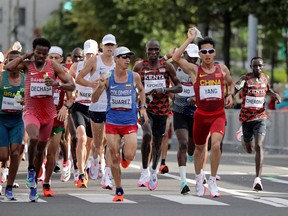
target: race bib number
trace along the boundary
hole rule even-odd
[[[22,109],[22,105],[16,106],[14,106],[14,102],[15,102],[14,98],[7,97],[3,97],[2,104],[2,111],[7,112],[12,112],[21,111]]]
[[[264,102],[265,104],[265,99],[264,97],[260,97],[246,96],[245,101],[245,108],[263,108]]]
[[[209,85],[205,86],[200,86],[200,100],[210,99],[215,98],[220,99],[222,98],[222,94],[221,87],[220,85]]]
[[[166,80],[164,79],[160,79],[162,80],[146,80],[144,81],[145,89],[145,93],[152,91],[154,89],[161,88],[165,88],[166,86]]]
[[[59,105],[60,93],[58,92],[54,92],[53,97],[54,101],[54,105],[58,106]]]
[[[52,97],[52,86],[48,86],[44,84],[46,83],[33,83],[32,81],[30,89],[30,96],[31,98],[36,97]]]
[[[131,94],[130,96],[122,96],[120,97],[116,96],[112,96],[111,94],[111,97],[110,101],[111,107],[112,109],[121,110],[127,110],[132,109],[132,98]]]
[[[186,85],[182,84],[182,87],[183,91],[177,95],[184,97],[191,97],[195,95],[195,94],[194,90],[193,85]]]

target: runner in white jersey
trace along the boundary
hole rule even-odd
[[[82,85],[76,84],[76,95],[75,102],[72,108],[71,113],[76,130],[78,140],[77,141],[76,154],[79,173],[79,178],[77,184],[77,188],[87,187],[88,177],[85,172],[85,165],[88,159],[92,145],[92,134],[90,121],[89,114],[89,107],[91,103],[92,88],[88,87]],[[97,54],[98,50],[98,45],[96,41],[89,39],[84,44],[84,53],[87,60],[81,61],[77,63],[77,69],[75,70],[71,67],[70,73],[75,73],[76,80],[81,70],[83,69],[86,63],[89,59]],[[90,80],[90,73],[84,76],[84,80]]]
[[[115,63],[113,58],[113,54],[116,47],[116,39],[112,34],[108,34],[103,37],[102,42],[103,48],[103,54],[90,59],[85,65],[85,66],[76,79],[76,83],[89,87],[94,89],[97,85],[96,80],[100,78],[100,75],[108,78],[111,73],[110,71],[115,68]],[[90,105],[89,112],[90,119],[92,120],[91,123],[93,135],[93,160],[90,167],[89,172],[90,177],[93,179],[101,178],[102,176],[101,167],[99,163],[101,154],[104,132],[104,125],[106,120],[107,98],[105,90],[97,102]],[[105,173],[102,179],[101,183],[103,188],[112,190],[111,171],[111,158],[110,153],[108,150],[105,156],[106,160],[106,164]],[[89,81],[84,78],[88,75],[91,76]]]

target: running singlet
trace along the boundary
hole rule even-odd
[[[0,101],[1,107],[0,114],[17,114],[22,113],[22,106],[15,106],[14,103],[14,98],[17,91],[24,92],[24,83],[25,77],[23,73],[20,73],[21,78],[21,82],[19,86],[15,86],[11,85],[8,79],[8,74],[11,73],[7,71],[3,71],[1,77],[2,75],[2,81],[0,89]]]
[[[134,86],[134,78],[132,70],[128,70],[128,81],[124,83],[116,83],[114,79],[114,70],[112,70],[112,73],[109,79],[109,84],[107,90],[106,89],[108,105],[107,106],[106,123],[121,126],[133,125],[137,125],[137,112],[138,110],[137,105],[136,94],[136,90]]]
[[[203,70],[201,66],[198,67],[198,71],[196,81],[194,84],[194,88],[196,99],[197,110],[207,112],[216,112],[224,109],[224,76],[221,69],[220,65],[216,64],[215,65],[215,70],[212,74],[207,73]]]
[[[180,81],[183,89],[181,93],[179,93],[175,94],[174,99],[173,111],[179,113],[186,115],[193,115],[193,114],[196,109],[196,107],[192,105],[189,104],[191,103],[187,100],[191,98],[189,97],[195,96],[195,94],[192,82],[191,77],[187,74],[179,67],[178,68],[176,71],[176,75],[177,77]]]
[[[76,85],[76,97],[75,102],[81,103],[82,104],[88,106],[91,104],[92,89],[91,87],[87,87],[77,84]],[[76,78],[82,69],[83,69],[84,65],[84,61],[80,61],[77,66],[76,73]],[[89,80],[90,78],[90,74],[88,73],[84,78],[85,80]]]
[[[262,73],[260,79],[256,78],[253,77],[253,73],[248,73],[246,76],[246,81],[242,90],[242,94],[243,98],[240,111],[239,118],[240,122],[244,122],[262,118],[268,118],[268,115],[265,108],[265,103],[266,93],[268,90],[268,81],[265,75],[263,74]]]
[[[148,61],[143,61],[143,62],[140,75],[145,91],[146,95],[148,94],[147,93],[154,89],[161,88],[169,88],[170,84],[170,78],[169,74],[166,69],[166,63],[164,59],[159,60],[160,66],[157,68],[151,69],[149,65]],[[148,103],[147,111],[156,115],[168,115],[170,110],[169,109],[169,98],[168,93],[164,93],[166,94],[158,94],[150,95],[145,99]]]
[[[31,114],[38,118],[39,121],[45,122],[55,118],[56,116],[56,110],[53,99],[53,88],[46,86],[44,82],[44,78],[46,75],[54,79],[55,79],[54,70],[52,64],[50,60],[46,60],[46,67],[44,72],[38,71],[33,61],[29,64],[28,71],[24,84],[25,86],[24,94],[25,100],[25,105],[23,111],[23,115]]]
[[[95,73],[90,77],[90,81],[94,81],[99,78],[101,74],[109,72],[115,68],[115,63],[114,61],[112,66],[108,66],[104,64],[100,55],[98,55],[97,57],[96,55],[97,61],[97,67]],[[107,96],[106,91],[104,91],[96,103],[91,103],[90,107],[89,108],[90,111],[102,112],[106,112],[107,108]]]

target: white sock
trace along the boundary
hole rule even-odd
[[[216,181],[216,176],[211,176],[210,175],[209,180],[214,181]]]
[[[181,182],[186,182],[186,166],[179,166],[179,170]]]

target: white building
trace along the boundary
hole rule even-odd
[[[28,51],[32,51],[32,42],[39,32],[39,30],[43,25],[49,19],[51,12],[59,8],[62,0],[0,0],[0,51],[4,51],[8,49],[13,43],[16,40],[20,41],[22,45],[24,52]]]

